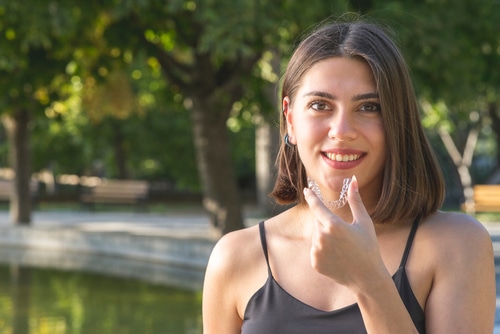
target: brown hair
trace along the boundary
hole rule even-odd
[[[368,22],[357,21],[353,22],[332,23],[321,26],[302,41],[292,55],[283,78],[281,99],[288,96],[292,104],[303,77],[314,64],[322,60],[333,57],[353,57],[362,59],[367,62],[373,72],[379,95],[387,145],[387,161],[385,165],[384,178],[379,201],[369,214],[375,222],[393,222],[418,216],[425,217],[439,209],[444,197],[444,183],[442,174],[434,154],[421,125],[416,96],[405,60],[387,32],[379,26]],[[289,147],[282,141],[277,159],[278,171],[276,183],[271,195],[280,204],[306,203],[302,191],[307,184],[307,176],[296,147]],[[282,137],[287,133],[285,114],[281,118],[280,130]]]

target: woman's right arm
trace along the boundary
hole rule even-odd
[[[212,252],[210,257],[205,275],[203,290],[202,312],[203,316],[203,334],[227,334],[240,333],[242,322],[237,309],[237,292],[236,286],[238,271],[238,262],[234,255],[238,253],[235,249],[237,245],[235,236],[230,234],[225,236],[217,243]]]

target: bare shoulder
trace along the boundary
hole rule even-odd
[[[209,266],[216,269],[219,273],[230,273],[235,274],[246,268],[259,257],[263,257],[262,249],[259,236],[258,226],[254,226],[229,233],[223,236],[216,244],[210,256]]]
[[[438,212],[426,218],[418,230],[415,239],[419,255],[416,259],[413,273],[418,273],[413,277],[418,277],[420,270],[424,271],[424,275],[415,280],[417,294],[425,307],[426,317],[426,332],[431,333],[491,333],[495,310],[495,275],[493,249],[490,235],[485,227],[474,218],[465,214],[445,212]]]
[[[460,213],[439,211],[425,219],[421,227],[422,233],[430,235],[434,235],[441,240],[444,239],[456,240],[461,242],[468,239],[471,243],[475,240],[481,242],[485,239],[489,239],[489,234],[485,227],[476,219],[468,215]]]
[[[259,282],[259,276],[265,276],[265,262],[263,252],[260,246],[258,227],[254,226],[224,235],[216,244],[211,253],[205,273],[203,288],[202,308],[204,333],[240,333],[242,321],[248,299]],[[259,264],[259,252],[261,260]]]
[[[267,275],[267,269],[259,231],[259,225],[253,226],[226,234],[216,244],[211,254],[209,266],[216,266],[222,270],[227,270],[233,272],[247,271],[251,272],[255,270],[255,265],[265,269]],[[289,225],[290,217],[296,212],[292,210],[287,210],[266,220],[265,221],[267,241],[283,234],[283,228]]]
[[[492,247],[491,238],[485,227],[477,220],[469,215],[458,213],[439,211],[425,219],[418,231],[420,242],[424,244],[427,249],[433,253],[433,257],[442,261],[446,262],[453,258],[455,259],[462,258],[467,261],[486,255],[492,252]]]

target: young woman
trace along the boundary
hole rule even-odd
[[[491,239],[482,225],[469,216],[439,211],[444,192],[442,175],[420,124],[417,102],[405,62],[397,48],[382,28],[368,22],[326,24],[305,38],[294,52],[283,78],[281,132],[284,138],[278,157],[279,175],[272,195],[282,204],[297,204],[288,210],[255,226],[223,236],[213,250],[206,273],[203,295],[203,325],[205,334],[248,333],[260,334],[271,333],[398,333],[492,333],[495,313],[495,274]],[[346,194],[342,192],[345,178],[351,181]]]

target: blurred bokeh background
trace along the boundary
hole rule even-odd
[[[420,103],[422,120],[446,177],[447,194],[443,209],[474,213],[473,188],[477,184],[500,184],[500,2],[495,0],[433,0],[411,1],[371,0],[333,1],[249,0],[0,0],[0,209],[8,211],[12,225],[30,226],[34,209],[77,210],[100,189],[102,203],[122,204],[125,211],[139,204],[151,213],[174,207],[200,207],[209,217],[212,228],[222,234],[244,227],[244,207],[251,206],[262,217],[280,211],[268,196],[275,177],[274,161],[279,141],[278,123],[280,108],[278,97],[281,71],[302,34],[324,20],[359,18],[383,24],[390,29],[409,63]],[[199,292],[189,292],[135,282],[110,280],[82,273],[65,273],[14,266],[0,267],[0,330],[12,333],[46,333],[198,333],[201,329]],[[481,219],[500,220],[498,208]],[[37,316],[42,313],[56,312],[54,316]],[[132,324],[133,314],[141,321]]]

